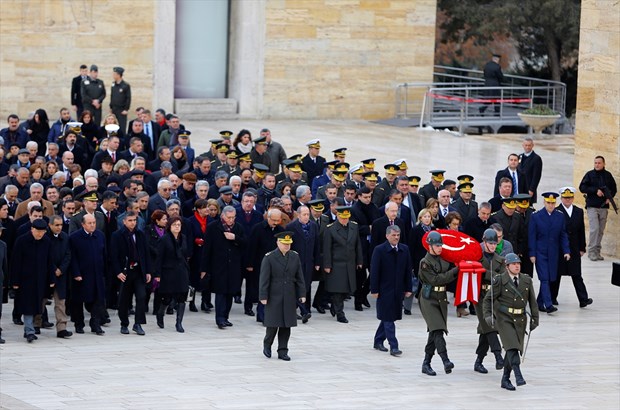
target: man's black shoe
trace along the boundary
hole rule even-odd
[[[388,352],[388,349],[382,344],[375,344],[373,347],[373,348],[382,352]]]
[[[91,329],[91,332],[96,334],[96,335],[100,336],[105,334],[105,331],[99,327],[100,328],[95,329]]]
[[[254,317],[255,315],[255,314],[252,309],[246,309],[244,313],[249,316]]]
[[[138,334],[138,335],[143,336],[145,335],[145,331],[142,329],[141,325],[136,323],[136,324],[133,325],[132,330]]]
[[[121,334],[128,334],[130,333],[128,329],[129,328],[125,326],[121,326],[120,331]]]
[[[57,332],[57,338],[68,338],[72,336],[74,334],[71,332],[66,330],[62,330],[62,331]]]
[[[27,341],[28,343],[32,343],[33,341],[37,339],[35,335],[34,334],[30,334],[26,336]]]
[[[34,328],[35,330],[35,334],[41,334],[40,327],[36,327]]]
[[[308,320],[312,317],[311,313],[307,313],[302,316],[302,323],[304,323],[304,324],[308,322]]]
[[[554,306],[553,306],[546,308],[546,312],[549,314],[556,312],[559,309]]]
[[[312,306],[316,309],[319,314],[325,314],[326,312],[324,308],[320,306],[314,305],[316,306]]]
[[[580,308],[583,308],[593,303],[593,299],[592,298],[588,298],[587,300],[582,301],[581,300],[579,304]]]
[[[230,327],[234,326],[233,325],[230,321],[226,320],[225,319],[224,323],[226,326]]]
[[[16,325],[24,326],[24,322],[20,319],[13,319],[13,323]]]
[[[404,314],[407,315],[412,315],[412,314],[411,310],[404,309]]]
[[[84,327],[77,327],[77,325],[75,329],[76,333],[80,334],[84,334]]]
[[[398,357],[399,356],[402,354],[402,351],[398,349],[391,349],[390,351],[390,355]]]
[[[217,326],[220,329],[225,329],[228,327],[223,323],[218,323]]]
[[[234,303],[237,304],[241,304],[242,302],[241,296],[235,296],[234,299]]]
[[[337,321],[341,323],[349,323],[349,322],[345,316],[342,316],[337,318]]]
[[[278,359],[286,361],[290,361],[292,359],[285,353],[281,354],[278,354]]]
[[[263,354],[268,358],[271,358],[272,355],[271,348],[270,346],[264,346],[263,350]]]
[[[54,327],[54,324],[48,321],[42,323],[42,327],[48,329],[46,328],[50,328]]]

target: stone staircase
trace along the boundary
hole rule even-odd
[[[175,99],[175,113],[183,120],[193,120],[197,121],[204,120],[221,120],[225,119],[229,120],[238,118],[237,109],[238,105],[236,99],[224,98],[202,99],[194,99],[188,98],[186,99]]]

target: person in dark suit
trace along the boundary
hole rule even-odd
[[[292,241],[292,232],[285,231],[276,234],[276,247],[265,255],[261,263],[260,271],[259,296],[260,303],[264,306],[265,314],[264,326],[266,327],[266,334],[263,341],[263,353],[267,358],[271,358],[271,349],[276,333],[278,336],[278,358],[285,361],[290,361],[288,354],[288,341],[290,337],[290,328],[297,325],[295,310],[297,300],[304,304],[306,287],[304,281],[301,261],[298,254],[290,250]]]
[[[506,177],[502,177],[499,182],[499,193],[492,198],[487,201],[491,206],[491,211],[492,213],[496,212],[500,210],[502,205],[502,199],[512,197],[513,185],[511,178]],[[522,195],[521,193],[516,195]]]
[[[570,276],[572,280],[579,302],[579,306],[583,308],[593,303],[593,300],[588,297],[588,293],[582,277],[581,262],[581,257],[586,253],[586,245],[584,215],[583,209],[573,205],[576,188],[567,186],[560,189],[561,205],[555,208],[565,216],[565,225],[569,243],[570,253],[570,260],[567,261],[563,258],[559,258],[558,265],[558,273],[557,280],[550,283],[551,291],[552,303],[557,304],[557,298],[562,276]]]
[[[288,224],[285,229],[292,232],[293,239],[292,250],[298,253],[302,266],[306,290],[305,297],[305,303],[298,303],[303,323],[306,323],[311,317],[310,309],[311,303],[311,289],[313,273],[320,268],[320,257],[319,232],[318,224],[310,220],[310,211],[307,206],[303,205],[297,209],[298,218],[294,221]]]
[[[476,217],[472,218],[463,224],[463,232],[480,242],[482,241],[483,234],[486,229],[490,228],[491,225],[496,222],[494,217],[491,216],[491,205],[487,202],[483,202],[479,204],[478,213]]]
[[[51,255],[51,240],[45,235],[47,228],[47,223],[42,219],[36,219],[32,224],[30,231],[17,238],[11,257],[11,287],[19,292],[18,305],[17,310],[23,315],[24,325],[24,336],[29,343],[37,339],[35,334],[34,317],[42,313],[42,302],[49,293],[50,287],[54,287],[54,273]],[[31,257],[36,254],[36,258]]]
[[[157,193],[149,198],[148,205],[148,211],[150,215],[157,209],[165,211],[166,209],[166,203],[170,198],[170,192],[172,185],[169,180],[165,179],[160,179],[157,185]]]
[[[399,348],[395,333],[395,320],[402,320],[402,308],[403,298],[412,296],[412,279],[411,275],[412,267],[410,252],[407,245],[399,243],[400,237],[400,228],[396,226],[387,226],[385,235],[387,240],[373,250],[370,268],[370,282],[371,294],[377,301],[376,305],[377,317],[380,321],[379,327],[375,333],[373,347],[381,351],[389,351],[384,345],[386,337],[390,346],[389,352],[393,356],[399,356],[403,353]]]
[[[549,314],[558,310],[552,303],[550,284],[557,280],[559,258],[563,257],[566,261],[570,261],[570,251],[568,237],[566,231],[564,215],[555,209],[556,199],[559,195],[554,192],[547,192],[542,194],[545,207],[532,215],[529,227],[529,254],[531,261],[535,264],[540,283],[540,290],[537,300],[539,310]]]
[[[528,188],[528,193],[531,197],[532,203],[536,203],[537,194],[537,190],[542,174],[543,163],[541,158],[537,153],[533,151],[534,143],[532,138],[524,138],[523,145],[524,153],[520,154],[519,159],[519,165],[518,169],[526,176]]]
[[[48,236],[51,242],[51,260],[53,265],[54,277],[54,290],[53,294],[54,304],[54,311],[56,319],[57,338],[66,338],[71,337],[73,333],[66,329],[68,320],[66,305],[66,300],[68,295],[69,277],[69,270],[71,257],[68,234],[62,231],[63,226],[62,217],[58,215],[54,215],[49,218],[49,229]]]
[[[302,159],[302,166],[303,170],[307,175],[306,181],[314,181],[314,178],[322,174],[325,167],[325,158],[319,155],[320,149],[320,139],[314,139],[307,142],[306,145],[308,148],[308,153]]]
[[[213,222],[207,226],[206,241],[206,246],[203,250],[203,258],[201,266],[201,279],[208,277],[212,291],[216,293],[215,304],[216,311],[215,320],[219,330],[233,325],[228,319],[232,304],[233,296],[240,291],[242,268],[241,264],[242,254],[246,249],[246,239],[242,227],[235,222],[236,210],[231,206],[227,206],[222,209],[220,220]]]
[[[83,171],[87,169],[87,154],[86,150],[77,143],[77,136],[76,132],[71,129],[67,129],[65,133],[65,137],[63,141],[59,145],[59,154],[62,158],[64,156],[65,152],[70,151],[73,155],[73,163],[80,165]],[[60,170],[63,170],[63,166],[64,164],[66,169],[65,157],[63,160],[63,164],[58,164],[60,166]]]
[[[84,303],[91,314],[90,324],[91,332],[102,335],[106,332],[100,327],[105,314],[105,281],[104,277],[107,263],[107,254],[104,234],[96,228],[96,218],[91,214],[82,215],[82,228],[73,232],[69,236],[71,255],[71,270],[73,278],[72,287],[71,318],[75,325],[76,333],[84,333]]]
[[[86,79],[88,75],[88,67],[83,64],[80,67],[80,74],[72,79],[71,94],[70,100],[74,111],[75,111],[78,118],[80,117],[83,111],[83,106],[81,93],[81,89],[82,81]]]
[[[407,231],[404,221],[397,217],[398,205],[393,202],[388,202],[384,208],[385,215],[373,221],[371,228],[371,236],[369,252],[371,256],[374,252],[374,248],[385,242],[385,231],[387,226],[396,225],[401,228],[400,235],[400,241],[406,244],[407,238],[405,232]]]
[[[512,152],[508,157],[508,166],[504,169],[498,171],[495,177],[494,196],[500,195],[500,183],[503,178],[509,178],[512,182],[512,188],[511,197],[520,193],[528,193],[528,183],[526,175],[519,169],[519,156]]]
[[[118,313],[121,323],[121,334],[128,334],[129,316],[128,318],[129,308],[135,294],[136,303],[135,310],[135,323],[131,329],[139,335],[146,334],[140,325],[146,324],[145,309],[146,286],[151,280],[151,261],[146,237],[143,231],[136,229],[138,215],[132,211],[128,211],[123,220],[123,227],[113,233],[110,248],[110,263],[112,272],[122,283],[120,287]]]
[[[0,240],[0,302],[0,319],[2,315],[2,305],[5,301],[5,295],[6,293],[8,297],[8,291],[5,293],[6,288],[5,281],[9,274],[8,267],[8,249],[7,245],[4,241]],[[0,237],[2,237],[2,234],[5,228],[0,220]],[[1,336],[2,331],[0,326],[0,344],[4,344],[5,340]],[[7,205],[0,205],[0,208],[5,207]],[[7,211],[0,211],[0,213]]]
[[[173,300],[176,302],[176,321],[175,328],[177,332],[184,333],[182,322],[184,315],[189,286],[189,267],[188,260],[191,252],[187,247],[187,241],[182,233],[182,218],[178,216],[172,216],[167,225],[167,231],[157,243],[157,256],[154,269],[155,279],[159,284],[159,295],[161,302],[157,311],[157,323],[160,328],[164,328],[164,315],[168,307]]]
[[[276,245],[276,239],[274,235],[285,230],[281,227],[282,217],[282,212],[275,208],[267,210],[267,219],[253,226],[250,234],[248,243],[249,259],[247,258],[245,296],[244,305],[245,315],[254,316],[253,308],[253,304],[258,302],[258,293],[260,269],[263,257],[271,250],[275,249]],[[257,308],[256,320],[259,322],[264,322],[264,306],[259,304]]]
[[[129,141],[129,149],[125,150],[118,153],[118,160],[123,159],[131,164],[132,160],[137,157],[141,157],[144,158],[145,162],[148,160],[148,155],[143,151],[144,147],[144,144],[140,136],[133,136]]]
[[[262,213],[255,209],[256,201],[256,195],[252,192],[245,192],[242,197],[240,206],[236,207],[236,222],[242,226],[246,238],[249,238],[255,225],[262,223],[265,219]],[[258,280],[257,274],[254,270],[250,271],[244,269],[242,273],[243,277],[246,281],[246,298],[248,284]],[[251,256],[249,252],[243,254],[242,266],[246,267],[252,265]],[[241,304],[241,292],[234,297],[235,303]],[[245,309],[245,313],[251,316],[255,315],[250,304],[249,309]],[[256,302],[252,302],[257,304],[258,300],[256,296]],[[262,309],[259,303],[258,308]]]
[[[323,266],[326,274],[325,285],[325,290],[331,294],[331,315],[336,317],[339,323],[349,323],[343,311],[345,298],[356,290],[356,269],[360,269],[363,265],[363,257],[357,223],[350,221],[351,214],[350,207],[336,206],[337,221],[327,226],[324,234],[323,259]]]
[[[151,152],[156,152],[160,135],[162,130],[160,126],[157,122],[153,121],[152,122],[151,111],[145,108],[140,115],[140,119],[142,120],[143,124],[143,132],[147,137],[149,141],[148,147]],[[133,124],[129,124],[130,130]]]
[[[501,55],[497,54],[493,54],[491,60],[485,64],[483,71],[484,83],[485,87],[500,87],[504,79],[500,64]],[[485,112],[489,104],[494,105],[494,111],[497,116],[500,112],[501,104],[491,103],[483,103],[485,104],[478,108],[481,115]],[[490,89],[484,91],[483,95],[490,99],[493,98],[499,98],[501,95],[500,90],[494,89]]]

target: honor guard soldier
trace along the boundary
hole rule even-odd
[[[120,67],[113,67],[113,82],[111,88],[110,108],[112,112],[118,119],[120,128],[123,133],[127,132],[127,116],[131,103],[131,86],[123,80],[124,68]]]
[[[419,304],[421,312],[427,325],[428,339],[425,349],[425,356],[422,367],[422,373],[432,376],[437,374],[431,367],[431,359],[436,349],[443,362],[446,374],[451,373],[454,365],[448,358],[444,333],[448,333],[447,324],[447,309],[448,301],[446,291],[446,285],[455,280],[458,275],[458,268],[441,258],[443,240],[439,232],[431,231],[427,236],[428,252],[424,258],[420,261],[419,276],[422,288]]]
[[[502,349],[498,337],[498,333],[496,329],[488,325],[484,319],[484,315],[482,302],[490,288],[492,283],[492,279],[498,275],[505,273],[505,265],[503,257],[495,253],[498,242],[498,235],[496,231],[492,229],[487,229],[483,234],[483,241],[481,244],[483,255],[480,261],[486,271],[481,281],[481,286],[479,294],[479,303],[475,305],[476,313],[478,320],[478,326],[479,342],[476,351],[477,357],[474,367],[474,371],[485,374],[489,371],[483,366],[483,361],[489,349],[494,354],[496,361],[496,369],[501,370],[504,366],[504,361],[501,354]]]
[[[484,317],[488,325],[497,329],[506,353],[504,361],[504,371],[501,381],[501,387],[511,391],[516,390],[510,380],[510,375],[513,370],[517,386],[526,385],[520,370],[520,360],[519,353],[524,354],[527,346],[524,342],[528,318],[530,316],[530,333],[539,325],[539,314],[532,279],[527,275],[520,273],[520,258],[514,252],[505,256],[506,271],[493,279],[491,290],[486,293],[483,303]]]
[[[102,103],[106,96],[104,82],[98,78],[98,67],[95,65],[91,65],[89,75],[86,79],[82,81],[81,88],[81,94],[84,110],[89,110],[94,115],[94,122],[97,127],[101,126],[102,107]]]
[[[271,358],[271,347],[276,335],[278,335],[278,358],[285,361],[290,361],[288,354],[288,342],[290,337],[291,327],[297,326],[296,310],[298,299],[301,303],[305,303],[306,290],[301,262],[298,253],[291,250],[293,232],[285,231],[275,234],[277,248],[270,252],[266,253],[261,263],[259,285],[259,298],[261,303],[265,308],[265,318],[263,323],[266,328],[266,334],[263,341],[263,353],[267,358]]]

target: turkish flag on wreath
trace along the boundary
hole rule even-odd
[[[461,232],[450,230],[440,229],[435,231],[440,233],[443,241],[441,258],[458,266],[459,272],[454,304],[458,305],[466,301],[470,301],[476,304],[479,302],[479,294],[482,277],[486,271],[479,261],[482,257],[482,250],[480,244],[473,238]],[[426,242],[427,232],[422,239],[423,246],[428,251],[429,247]]]

